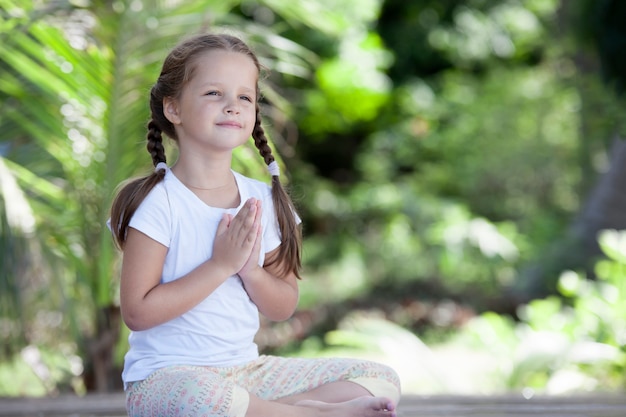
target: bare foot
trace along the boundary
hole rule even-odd
[[[314,408],[320,411],[320,415],[327,417],[396,417],[395,407],[391,401],[385,398],[379,397],[372,397],[364,396],[349,401],[338,403],[328,403],[320,401],[310,400],[303,400],[293,405]]]

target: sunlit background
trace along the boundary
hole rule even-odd
[[[115,187],[124,179],[150,171],[151,161],[144,146],[149,90],[168,51],[181,37],[206,30],[240,34],[255,49],[267,70],[263,82],[264,125],[270,135],[304,222],[304,276],[299,309],[292,319],[282,323],[264,323],[257,340],[263,353],[305,356],[336,355],[371,358],[392,365],[400,375],[405,394],[486,394],[516,392],[526,396],[626,389],[626,236],[619,231],[626,228],[626,115],[623,94],[626,77],[626,3],[615,0],[208,0],[198,1],[168,0],[0,0],[0,391],[0,397],[121,390],[120,373],[128,331],[120,320],[118,306],[118,255],[105,224]],[[252,146],[236,152],[235,170],[268,181],[261,158]],[[175,147],[169,144],[170,162],[176,159]]]

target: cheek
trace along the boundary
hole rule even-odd
[[[256,110],[253,108],[248,115],[247,118],[248,123],[252,125],[253,128],[256,122],[256,116],[257,118]]]
[[[252,134],[254,130],[255,121],[253,119],[252,122],[247,126],[249,126],[247,130],[247,137],[252,136]]]

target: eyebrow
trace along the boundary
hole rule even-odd
[[[204,88],[209,86],[213,86],[222,87],[223,89],[224,84],[220,82],[214,81],[208,81],[200,84],[200,87]],[[239,86],[238,89],[239,87],[242,91],[249,92],[254,92],[257,90],[256,89],[243,86]]]

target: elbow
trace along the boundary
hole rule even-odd
[[[147,329],[142,326],[135,323],[131,321],[124,320],[124,322],[129,329],[134,332],[142,331]]]
[[[142,325],[135,320],[127,318],[124,318],[123,320],[126,326],[132,331],[138,331],[145,330]]]
[[[292,314],[286,315],[280,315],[276,314],[272,315],[266,315],[268,314],[265,315],[270,321],[275,322],[283,322],[288,320],[288,319],[292,317]]]
[[[293,315],[296,309],[296,305],[283,305],[281,306],[277,306],[278,308],[271,309],[268,311],[262,313],[270,320],[276,322],[281,322],[290,319]]]
[[[142,319],[141,316],[131,311],[127,311],[124,309],[122,309],[122,318],[126,326],[132,331],[141,331],[149,329],[151,326]]]
[[[291,313],[287,314],[276,314],[272,316],[268,317],[271,321],[278,322],[282,322],[287,320],[292,317],[293,313],[292,311]]]

